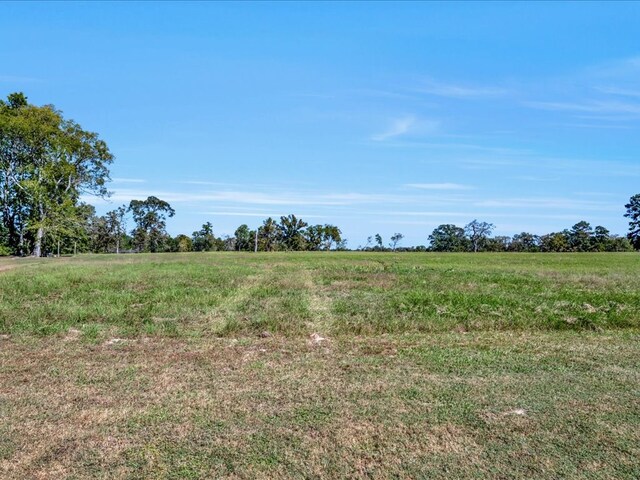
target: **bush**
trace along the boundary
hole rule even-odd
[[[2,245],[0,245],[0,257],[5,256],[10,256],[12,253],[11,249],[9,247]]]

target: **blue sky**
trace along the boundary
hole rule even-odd
[[[111,203],[90,199],[100,213],[133,199],[154,195],[169,201],[178,213],[169,223],[170,233],[190,233],[211,220],[217,234],[231,234],[241,222],[256,227],[265,217],[295,213],[310,222],[338,224],[354,249],[377,231],[387,238],[396,231],[405,234],[404,244],[426,244],[429,233],[442,222],[463,225],[475,218],[496,224],[496,234],[558,231],[583,219],[625,234],[624,203],[640,189],[640,3],[188,3],[26,3],[0,3],[0,94],[23,90],[34,104],[52,103],[86,128],[100,133],[115,155]]]

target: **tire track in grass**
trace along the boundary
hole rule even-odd
[[[300,280],[305,290],[308,307],[312,320],[307,324],[313,333],[327,333],[332,329],[334,318],[332,311],[333,303],[333,298],[327,294],[323,294],[314,280],[314,276],[317,272],[309,269],[305,269],[300,272]]]
[[[264,284],[267,278],[266,271],[238,278],[241,282],[235,290],[223,300],[219,306],[208,315],[208,323],[213,333],[222,334],[239,329],[243,327],[238,320],[241,307],[253,296],[257,288]]]

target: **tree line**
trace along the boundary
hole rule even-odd
[[[83,130],[76,122],[64,118],[61,112],[51,105],[37,106],[29,104],[24,93],[13,93],[0,103],[0,255],[45,255],[88,252],[104,253],[139,252],[238,251],[281,251],[346,250],[346,240],[337,226],[328,224],[312,225],[292,214],[275,219],[268,218],[254,230],[245,224],[238,226],[233,235],[215,236],[211,222],[204,223],[201,229],[189,235],[170,236],[166,229],[167,219],[175,216],[175,211],[168,202],[153,196],[132,201],[98,217],[94,207],[81,201],[81,196],[89,194],[104,198],[108,198],[109,167],[114,158],[106,144],[96,133]],[[403,234],[395,232],[386,243],[380,234],[369,237],[366,244],[357,248],[366,251],[433,251],[440,252],[493,251],[548,252],[625,251],[640,248],[640,194],[632,196],[625,208],[630,227],[627,237],[614,236],[604,227],[581,221],[569,229],[540,236],[525,232],[509,237],[492,235],[495,225],[474,220],[463,227],[447,224],[439,225],[428,238],[428,246],[406,247],[401,246]]]
[[[438,226],[429,237],[430,245],[430,250],[441,252],[448,251],[531,252],[611,252],[630,251],[634,249],[628,238],[612,235],[608,229],[602,226],[592,227],[587,221],[580,221],[570,228],[557,232],[540,235],[524,232],[517,234],[512,237],[504,236],[490,236],[494,228],[492,224],[475,220],[464,227],[448,224]]]
[[[420,251],[443,252],[616,252],[633,251],[634,245],[629,238],[613,235],[605,227],[599,226],[593,228],[587,221],[580,221],[569,229],[542,235],[523,232],[512,236],[490,236],[496,226],[490,223],[474,220],[463,227],[452,224],[443,224],[436,227],[428,238],[428,244],[408,247],[397,246],[398,241],[403,238],[402,234],[397,233],[391,237],[391,241],[386,246],[381,234],[368,237],[366,244],[357,249],[364,251]]]
[[[152,195],[145,200],[133,200],[128,206],[124,205],[101,216],[91,216],[86,223],[84,240],[81,250],[97,253],[148,252],[233,251],[310,251],[344,249],[345,245],[340,229],[333,225],[325,224],[311,225],[293,215],[283,216],[277,221],[269,217],[256,229],[251,229],[245,224],[239,226],[235,231],[234,235],[216,236],[211,222],[206,222],[201,228],[190,235],[180,234],[173,237],[166,232],[166,219],[173,216],[175,212],[168,203]],[[127,231],[127,221],[129,214],[135,226],[131,231]]]

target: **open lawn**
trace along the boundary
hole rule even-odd
[[[402,254],[320,253],[241,254],[233,253],[96,256],[33,260],[0,259],[0,478],[447,478],[640,478],[640,254]]]

